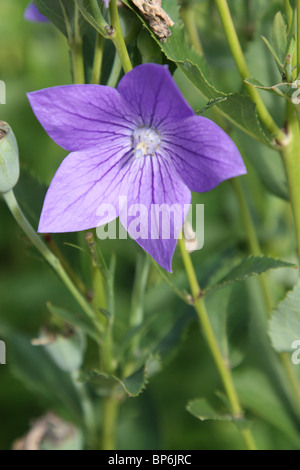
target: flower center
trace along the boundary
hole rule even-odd
[[[134,152],[134,157],[138,158],[149,155],[154,155],[161,142],[161,139],[158,133],[155,129],[147,127],[139,127],[133,132],[132,137],[133,146]]]

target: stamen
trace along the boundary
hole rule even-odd
[[[139,127],[133,132],[132,136],[132,140],[134,155],[137,158],[144,156],[154,155],[156,152],[161,142],[161,139],[158,132],[155,129],[147,127]]]

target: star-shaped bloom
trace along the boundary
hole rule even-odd
[[[194,114],[192,109],[183,97],[167,68],[156,64],[144,64],[136,67],[122,78],[117,89],[99,85],[70,85],[51,88],[29,93],[30,103],[39,121],[53,140],[70,153],[62,163],[53,179],[45,199],[38,231],[44,233],[80,231],[100,226],[119,216],[123,225],[131,236],[166,270],[171,271],[172,259],[178,237],[191,201],[191,191],[204,192],[211,190],[224,180],[247,173],[243,161],[234,143],[224,131],[209,119]],[[139,230],[134,223],[137,209],[141,212],[143,229]],[[169,219],[169,225],[161,222],[161,218]]]
[[[26,8],[24,14],[24,18],[29,21],[34,22],[49,22],[49,19],[40,13],[36,5],[31,2],[30,2],[28,6]]]

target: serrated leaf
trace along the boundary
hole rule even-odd
[[[221,97],[214,99],[208,101],[208,102],[201,110],[197,111],[196,112],[197,115],[200,115],[207,111],[210,108],[222,102],[227,100],[227,99],[226,95],[225,97]]]
[[[139,395],[143,391],[145,387],[147,382],[147,378],[145,374],[145,367],[143,367],[135,372],[127,378],[123,379],[116,376],[103,373],[97,370],[89,371],[81,373],[78,381],[84,382],[88,382],[93,388],[100,396],[109,396],[113,393],[118,395],[121,389],[123,389],[129,397],[135,397]]]
[[[293,344],[295,340],[300,340],[300,279],[293,290],[289,292],[285,298],[274,311],[274,312],[269,324],[272,343],[276,351],[281,352],[290,352],[294,351]]]
[[[190,401],[187,405],[186,409],[190,413],[197,418],[202,421],[211,420],[217,420],[231,422],[233,421],[233,416],[229,414],[223,414],[216,412],[210,404],[204,398],[195,399]]]
[[[130,397],[135,397],[139,395],[144,389],[146,385],[147,381],[146,380],[144,367],[127,378],[122,380],[118,379],[119,382]]]
[[[296,268],[296,266],[290,263],[276,259],[264,256],[250,256],[243,260],[225,276],[221,280],[211,287],[207,288],[204,294],[210,293],[220,288],[224,288],[233,283],[243,281],[252,276],[261,274],[271,269],[284,268]]]

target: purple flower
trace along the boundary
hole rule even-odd
[[[193,110],[184,99],[167,68],[156,64],[145,64],[135,68],[121,79],[117,89],[99,85],[77,85],[61,86],[29,93],[29,99],[36,116],[49,135],[58,145],[71,152],[62,163],[52,181],[46,197],[40,221],[39,232],[62,232],[79,231],[95,227],[114,219],[119,215],[123,225],[131,236],[166,270],[171,271],[172,258],[180,231],[191,201],[191,191],[204,192],[212,189],[224,180],[247,173],[243,161],[234,143],[221,128],[206,118],[194,115]],[[142,215],[143,234],[137,235],[139,231],[134,223],[134,210],[139,207],[146,208]],[[167,227],[160,223],[161,217],[168,216],[172,219]],[[113,208],[108,214],[105,209],[108,204]],[[127,207],[122,203],[126,199]]]
[[[24,18],[29,21],[34,22],[49,22],[48,18],[41,14],[38,9],[36,5],[31,2],[27,7],[25,10],[24,14]]]
[[[110,0],[103,0],[103,2],[106,8],[108,8]]]

